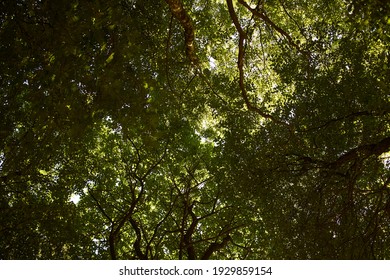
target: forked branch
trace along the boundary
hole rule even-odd
[[[286,31],[281,28],[276,24],[267,16],[265,12],[257,9],[251,8],[251,6],[243,0],[238,0],[238,2],[248,10],[256,17],[260,18],[261,19],[275,30],[284,37],[286,38],[290,46],[294,48],[299,52],[305,55],[306,55],[306,53],[300,49],[300,47],[296,44],[294,40]]]
[[[240,24],[232,2],[232,0],[226,0],[230,16],[234,24],[239,36],[238,51],[238,58],[237,62],[239,73],[239,85],[241,92],[242,97],[245,103],[248,110],[255,112],[261,116],[274,122],[284,125],[289,125],[279,120],[270,114],[257,107],[250,102],[247,91],[245,86],[244,75],[245,46],[245,41],[247,38],[247,34],[243,29]]]

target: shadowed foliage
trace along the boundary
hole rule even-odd
[[[142,0],[90,1],[4,0],[0,5],[0,259],[388,259],[390,255],[390,60],[390,5],[382,1],[317,0],[313,1],[224,0]]]

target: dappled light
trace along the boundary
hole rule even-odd
[[[284,259],[390,259],[390,4],[385,1],[319,0],[308,1],[200,0],[36,1],[9,0],[0,4],[0,259]]]

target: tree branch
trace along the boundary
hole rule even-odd
[[[335,170],[341,167],[346,163],[351,162],[362,162],[371,156],[379,156],[384,153],[390,151],[390,137],[387,137],[376,143],[372,144],[367,144],[356,147],[338,157],[337,159],[331,162],[322,160],[318,160],[307,156],[297,155],[299,160],[303,160],[303,164],[312,164],[318,166],[316,167],[321,167],[329,169]]]
[[[133,228],[136,234],[136,239],[134,243],[133,244],[134,248],[139,259],[143,260],[147,260],[148,259],[147,255],[142,252],[141,247],[141,241],[142,237],[140,228],[139,228],[138,224],[135,219],[131,216],[129,217],[129,221]]]
[[[197,65],[199,64],[199,60],[196,54],[195,47],[195,30],[192,23],[191,19],[180,0],[165,0],[169,7],[173,16],[176,18],[184,29],[185,40],[186,54],[192,64]]]
[[[378,142],[379,143],[362,145],[358,147],[353,149],[339,157],[337,160],[330,164],[331,167],[336,168],[340,166],[346,162],[358,159],[364,160],[373,155],[378,156],[390,150],[390,137],[387,137]]]
[[[208,260],[214,252],[218,251],[225,247],[229,241],[232,241],[232,238],[229,236],[231,235],[228,235],[224,237],[222,242],[218,243],[219,242],[214,242],[210,244],[206,251],[204,253],[201,258],[203,260]]]
[[[185,234],[183,239],[186,250],[187,248],[188,259],[193,260],[197,259],[196,258],[196,254],[195,249],[193,245],[192,239],[192,235],[194,234],[196,227],[198,224],[199,220],[193,212],[192,210],[193,206],[193,204],[191,204],[188,208],[189,213],[191,217],[192,221],[190,225]]]
[[[244,75],[244,65],[245,49],[244,45],[247,38],[247,34],[246,33],[241,26],[238,20],[238,18],[233,5],[232,0],[226,0],[227,2],[229,13],[239,35],[238,58],[237,62],[239,73],[239,85],[241,92],[242,97],[245,103],[248,110],[255,112],[261,116],[274,122],[283,125],[288,126],[288,124],[281,121],[275,118],[275,117],[255,106],[250,102],[247,91],[245,86]]]
[[[265,13],[255,9],[251,8],[249,4],[248,4],[243,0],[238,0],[238,2],[246,8],[255,16],[260,18],[268,24],[275,30],[287,39],[288,43],[298,51],[306,56],[308,54],[303,51],[300,48],[294,41],[292,37],[285,31],[274,23]]]
[[[110,223],[110,226],[111,228],[108,243],[109,241],[109,248],[111,259],[115,260],[117,259],[115,245],[116,238],[115,229],[115,225],[111,217],[107,214],[97,198],[95,196],[91,190],[92,189],[88,188],[88,192],[93,199],[95,201],[98,208],[103,215],[104,216],[107,218]]]
[[[93,199],[96,203],[97,206],[100,211],[108,220],[112,225],[113,223],[113,221],[110,216],[106,213],[104,209],[97,198],[94,195],[90,188],[88,188],[88,192]]]

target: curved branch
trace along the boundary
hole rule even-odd
[[[129,217],[129,221],[134,230],[136,234],[136,239],[134,243],[133,244],[134,248],[139,259],[143,260],[147,260],[148,259],[147,255],[142,252],[141,247],[141,241],[142,237],[140,228],[139,228],[138,224],[135,219],[131,216]]]
[[[301,25],[296,21],[298,20],[295,20],[293,16],[290,14],[285,5],[283,2],[283,0],[279,0],[280,3],[284,11],[287,15],[294,23],[298,28],[300,32],[303,37],[306,37],[304,33],[303,34],[303,29]]]
[[[184,29],[185,41],[186,50],[186,54],[192,64],[197,65],[199,64],[199,60],[196,54],[195,47],[195,30],[192,23],[191,19],[180,0],[164,0],[168,4],[172,14],[180,23]]]
[[[195,66],[196,73],[202,78],[209,88],[213,94],[215,94],[223,103],[228,104],[213,88],[211,83],[208,78],[204,75],[200,65],[200,61],[196,53],[195,44],[195,29],[193,25],[190,17],[184,8],[183,3],[179,0],[164,0],[168,4],[172,14],[180,23],[184,30],[185,36],[185,40],[186,54],[192,65]],[[171,36],[168,34],[168,38]],[[169,34],[171,31],[169,29]],[[168,82],[169,84],[169,77]]]
[[[331,162],[331,167],[336,168],[347,162],[358,159],[364,160],[373,155],[378,156],[379,156],[384,153],[389,151],[390,147],[390,137],[387,137],[378,142],[379,143],[362,145],[358,147],[353,149],[339,157],[337,160],[332,163]]]
[[[243,40],[247,38],[247,36],[243,29],[242,28],[240,24],[232,2],[232,0],[227,0],[228,10],[231,18],[238,32],[241,39]]]
[[[247,34],[246,33],[241,26],[238,20],[238,18],[233,5],[232,0],[226,0],[230,16],[234,24],[239,35],[239,42],[238,49],[239,47],[238,58],[237,62],[239,73],[239,85],[241,92],[242,97],[245,103],[248,110],[255,112],[261,116],[274,122],[280,124],[288,126],[288,124],[281,121],[277,119],[273,116],[257,107],[252,104],[249,99],[244,80],[244,65],[245,49],[244,45],[247,38]]]
[[[186,250],[187,248],[188,259],[192,260],[196,259],[196,254],[195,249],[193,245],[192,239],[192,235],[193,235],[198,224],[199,220],[193,212],[192,210],[193,206],[193,204],[188,207],[188,210],[191,217],[192,221],[186,233],[183,238],[184,243]]]
[[[306,56],[307,54],[303,51],[300,48],[294,41],[292,37],[285,31],[277,25],[264,13],[250,7],[250,5],[243,0],[238,0],[238,2],[251,12],[254,16],[261,18],[262,20],[268,24],[275,30],[287,39],[288,43],[298,51]]]
[[[224,237],[222,242],[218,243],[219,242],[214,242],[210,244],[206,251],[204,253],[201,258],[203,260],[208,260],[214,252],[218,251],[225,247],[229,241],[232,241],[232,239],[229,234],[225,237]]]
[[[309,164],[328,169],[334,170],[338,169],[344,165],[344,164],[362,162],[372,156],[379,156],[384,153],[390,151],[390,137],[387,137],[376,143],[361,145],[346,152],[340,156],[335,160],[331,162],[322,160],[318,160],[307,156],[297,155],[299,160],[300,160],[305,164]],[[354,164],[350,165],[354,167]]]

